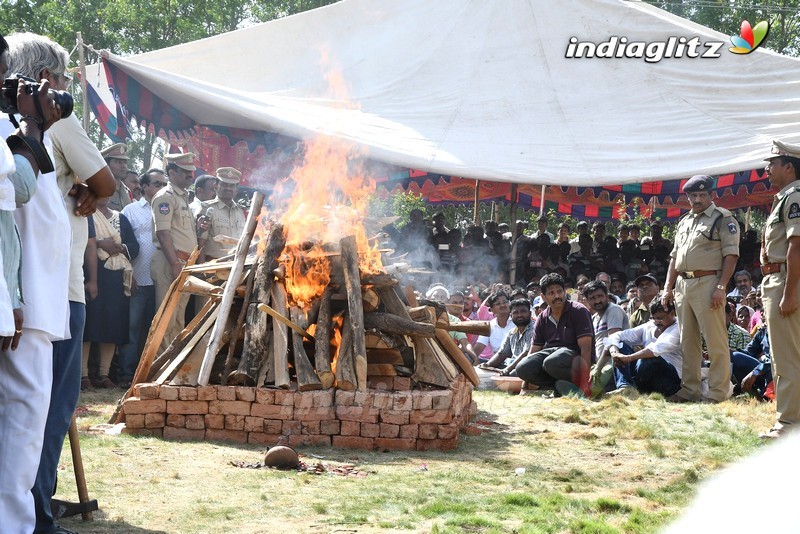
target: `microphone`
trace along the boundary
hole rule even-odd
[[[205,217],[210,220],[212,217],[214,212],[214,208],[212,207],[208,207],[205,213]]]

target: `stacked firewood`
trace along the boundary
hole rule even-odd
[[[350,391],[392,385],[394,377],[409,377],[408,383],[447,387],[462,372],[475,386],[480,382],[471,364],[450,334],[451,330],[489,335],[488,321],[450,322],[446,308],[433,302],[418,306],[409,287],[402,289],[396,277],[384,272],[364,274],[359,270],[359,253],[354,235],[324,245],[330,265],[329,283],[309,302],[298,306],[287,291],[286,232],[280,223],[273,224],[260,244],[250,247],[257,221],[256,213],[264,198],[255,192],[245,232],[232,256],[195,266],[193,256],[173,286],[154,319],[134,382],[193,386],[211,384],[286,388],[304,391],[334,388]],[[162,353],[156,353],[178,298],[186,292],[207,300],[199,313]],[[301,254],[304,249],[292,248],[292,253]]]

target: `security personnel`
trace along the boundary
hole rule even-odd
[[[216,198],[202,203],[201,214],[208,219],[208,229],[201,233],[198,240],[206,260],[219,258],[227,254],[231,245],[221,244],[213,239],[217,236],[227,236],[238,240],[244,231],[246,218],[245,211],[234,200],[238,191],[238,187],[241,177],[241,172],[231,167],[222,167],[215,172],[218,183]]]
[[[766,221],[761,257],[763,279],[761,287],[768,331],[771,346],[772,368],[775,386],[777,419],[775,425],[761,438],[776,438],[800,422],[800,313],[797,308],[800,297],[800,145],[794,145],[774,140],[766,171],[773,188],[778,190],[771,212]]]
[[[123,208],[133,202],[133,197],[129,188],[125,185],[124,181],[127,176],[128,171],[127,166],[129,158],[127,145],[123,143],[116,143],[102,150],[101,154],[105,160],[107,165],[116,179],[117,187],[114,193],[109,200],[108,207],[116,211],[122,211]]]
[[[154,254],[151,263],[151,275],[154,281],[157,307],[163,301],[172,282],[178,277],[190,255],[197,245],[197,232],[194,218],[190,210],[187,189],[194,182],[194,153],[164,155],[165,169],[169,183],[154,196],[151,203],[154,223],[154,241],[158,250]],[[185,319],[185,311],[189,295],[183,293],[171,319],[161,345],[162,351],[183,330]]]
[[[673,402],[701,401],[701,333],[706,341],[710,363],[707,402],[721,402],[730,396],[730,359],[725,315],[726,289],[737,262],[739,251],[739,226],[730,211],[717,207],[712,201],[713,177],[698,174],[687,181],[683,189],[689,199],[691,210],[678,224],[662,299],[664,306],[675,303],[680,327],[681,348],[683,353],[682,388],[666,400]]]

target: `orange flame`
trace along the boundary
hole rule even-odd
[[[332,327],[333,337],[330,344],[333,346],[331,361],[331,368],[333,373],[335,374],[342,340],[342,327],[344,322],[344,318],[341,314],[333,318],[333,329]]]

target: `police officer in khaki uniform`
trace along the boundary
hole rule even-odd
[[[197,245],[197,232],[194,218],[190,210],[187,189],[194,182],[194,153],[164,155],[165,168],[169,183],[154,196],[151,204],[153,212],[154,230],[154,241],[158,250],[154,254],[151,263],[151,275],[154,281],[157,307],[163,301],[173,280],[178,277],[190,254]],[[161,345],[162,351],[182,331],[185,321],[185,311],[189,295],[185,294],[181,296]]]
[[[127,166],[129,158],[127,145],[123,143],[117,143],[101,151],[101,155],[103,156],[117,183],[116,190],[109,200],[108,207],[116,211],[122,211],[123,208],[133,202],[133,198],[130,189],[124,184],[128,171]]]
[[[692,210],[678,224],[662,299],[665,307],[674,301],[677,309],[683,358],[681,390],[666,400],[674,402],[701,401],[701,333],[706,341],[710,362],[707,402],[721,402],[729,397],[731,388],[730,377],[730,358],[725,317],[726,288],[735,268],[739,253],[739,225],[730,212],[712,203],[713,177],[700,174],[688,180],[682,189],[688,196]]]
[[[770,214],[766,221],[761,257],[763,280],[761,286],[771,348],[772,366],[776,396],[777,421],[767,433],[761,435],[762,438],[777,438],[800,422],[800,312],[797,307],[800,296],[800,146],[792,145],[776,140],[773,144],[766,171],[773,188],[778,191]]]
[[[218,183],[216,198],[202,203],[201,214],[208,220],[208,229],[201,233],[198,240],[206,260],[215,259],[226,255],[232,246],[216,242],[214,236],[226,236],[239,240],[244,230],[246,218],[244,209],[234,202],[241,176],[241,172],[231,167],[222,167],[215,172]]]

